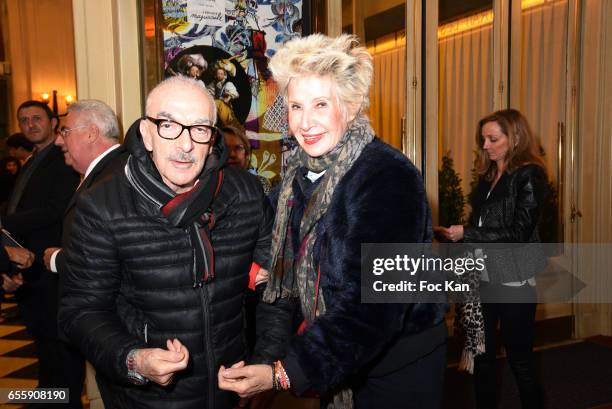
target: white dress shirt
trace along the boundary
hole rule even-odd
[[[88,167],[86,171],[79,187],[99,162],[112,151],[120,147],[120,144],[115,144],[109,148],[93,160]],[[56,259],[61,249],[57,249],[50,257],[50,262],[51,272],[57,273]],[[77,189],[78,191],[78,186]]]

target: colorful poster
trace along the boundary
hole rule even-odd
[[[191,0],[187,2],[187,21],[191,24],[196,24],[221,27],[225,22],[225,15],[223,11],[225,0]]]
[[[302,35],[302,0],[163,0],[164,59],[165,76],[181,75],[191,76],[204,84],[215,98],[219,115],[218,126],[237,125],[244,129],[251,143],[252,151],[250,166],[252,172],[274,184],[279,177],[283,154],[293,145],[286,134],[286,111],[268,69],[268,60],[284,42]]]

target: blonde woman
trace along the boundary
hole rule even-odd
[[[373,69],[371,56],[352,36],[344,35],[336,39],[317,34],[287,42],[270,61],[270,68],[287,103],[289,128],[301,148],[290,159],[275,201],[277,209],[272,242],[271,275],[263,300],[269,303],[294,302],[304,318],[290,341],[287,355],[271,365],[250,365],[227,363],[231,368],[220,367],[219,388],[234,391],[245,397],[268,389],[290,390],[299,395],[320,396],[322,408],[438,408],[440,403],[446,358],[445,306],[434,304],[365,304],[361,302],[361,243],[426,242],[431,238],[430,214],[421,176],[412,163],[401,153],[376,138],[366,114]]]

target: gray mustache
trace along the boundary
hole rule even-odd
[[[190,162],[194,163],[198,160],[195,156],[190,153],[184,152],[180,152],[169,156],[170,161],[171,160],[185,162]]]

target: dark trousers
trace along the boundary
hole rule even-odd
[[[355,409],[376,409],[380,408],[391,409],[437,409],[441,408],[444,378],[446,367],[446,342],[422,358],[392,373],[379,377],[368,377],[362,386],[354,390]]]
[[[534,301],[526,303],[489,303],[483,304],[483,308],[485,331],[485,346],[486,352],[475,359],[474,376],[475,396],[478,409],[491,409],[497,407],[496,383],[496,330],[499,321],[501,337],[506,353],[509,364],[516,380],[523,409],[541,408],[540,390],[537,378],[533,350],[536,305]],[[514,300],[521,299],[530,299],[535,301],[535,289],[527,284],[521,287],[495,286],[497,291],[503,292],[504,296]],[[483,293],[488,290],[483,287]]]
[[[58,409],[65,408],[82,409],[81,398],[85,375],[85,365],[84,358],[72,347],[66,343],[54,338],[36,337],[35,340],[39,361],[39,388],[69,388],[70,404],[49,404],[49,407]],[[43,406],[37,405],[38,409]]]

